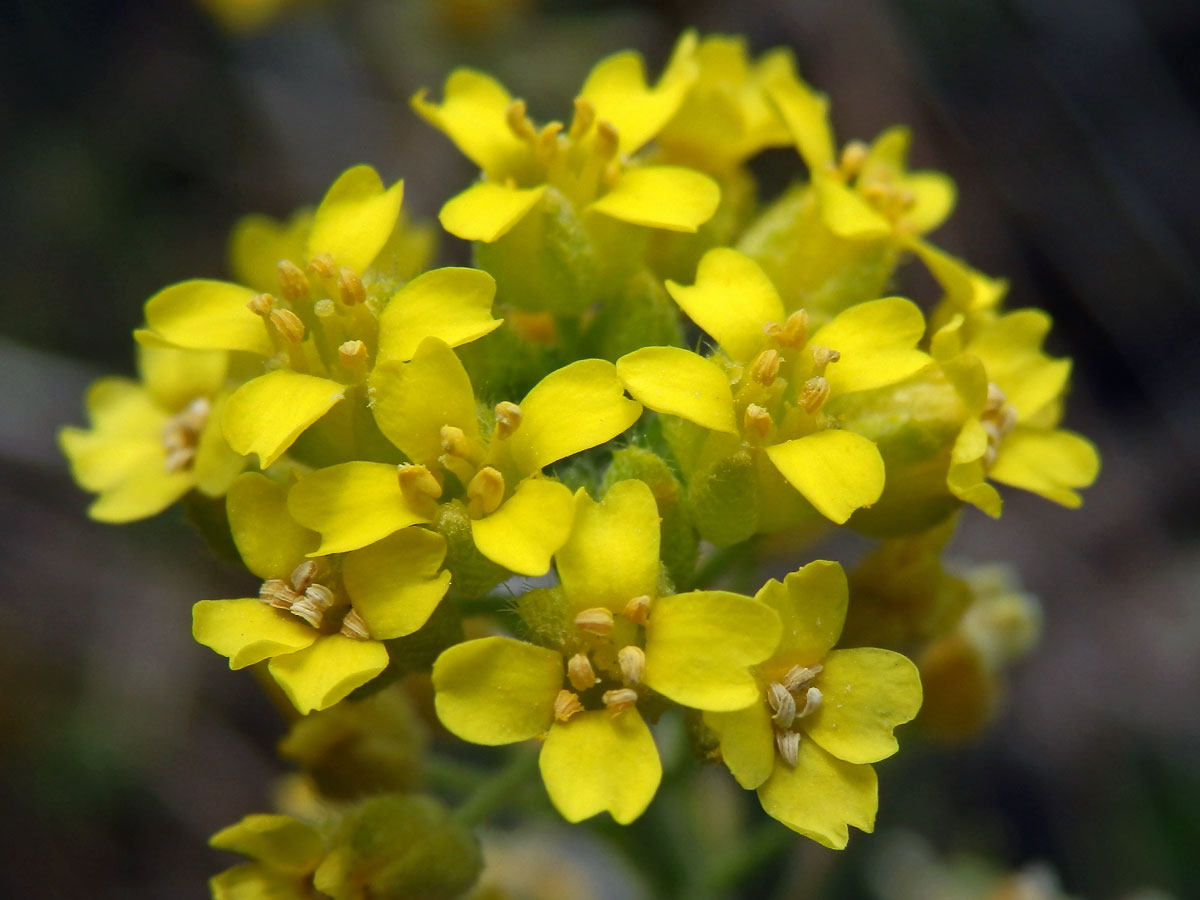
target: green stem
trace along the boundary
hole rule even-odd
[[[536,769],[538,755],[528,748],[520,747],[514,750],[506,766],[488,777],[475,790],[453,813],[453,818],[461,825],[472,827],[479,825],[494,813],[505,806],[528,787],[530,777]]]
[[[726,894],[794,841],[795,833],[774,820],[764,823],[747,834],[730,850],[713,858],[703,869],[699,882],[704,886],[706,896],[719,897]]]
[[[747,541],[726,547],[718,548],[708,555],[700,565],[692,578],[692,587],[699,589],[708,589],[714,586],[718,579],[737,563],[743,560],[749,555],[755,554],[756,549],[753,537]]]

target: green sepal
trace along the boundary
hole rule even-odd
[[[458,596],[469,599],[482,596],[498,584],[506,580],[512,573],[483,556],[476,547],[472,534],[471,521],[463,504],[459,500],[439,505],[434,528],[445,538],[447,546],[445,566],[452,574],[451,588]]]
[[[759,524],[759,512],[758,481],[753,461],[749,453],[742,450],[721,459],[692,479],[688,487],[688,505],[692,521],[701,538],[719,546],[730,545],[746,540],[757,531]]]
[[[542,646],[557,648],[564,647],[574,628],[572,617],[573,608],[566,600],[561,587],[539,588],[523,593],[517,600],[517,612],[527,631],[527,637],[533,642]]]
[[[583,337],[586,354],[614,362],[623,355],[646,346],[682,346],[683,336],[676,307],[665,290],[660,280],[647,270],[642,270],[626,281],[619,291],[607,298]]]

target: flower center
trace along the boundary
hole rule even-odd
[[[259,599],[266,604],[301,618],[314,629],[324,634],[336,632],[356,640],[370,640],[371,636],[364,620],[348,603],[338,603],[336,594],[330,587],[318,580],[329,578],[318,562],[310,559],[297,566],[287,580],[275,578],[264,581],[259,592]]]
[[[193,468],[201,435],[208,421],[212,407],[208,397],[197,397],[180,412],[168,419],[163,428],[162,442],[166,452],[165,469],[170,473],[189,471]]]
[[[984,468],[990,468],[995,461],[1000,446],[1004,439],[1015,427],[1017,420],[1017,410],[1012,404],[1008,403],[1005,393],[994,383],[989,383],[985,405],[980,420],[988,439],[988,445],[984,457]]]
[[[619,647],[611,640],[617,619],[608,608],[598,607],[583,610],[574,617],[577,639],[572,642],[578,649],[567,661],[564,683],[555,702],[555,717],[563,723],[576,713],[588,709],[606,708],[613,717],[636,704],[640,700],[645,663],[644,649],[634,642]],[[644,626],[648,620],[649,597],[639,596],[629,601],[619,615],[635,626]]]
[[[801,736],[800,723],[819,709],[823,698],[822,692],[811,684],[824,667],[818,664],[811,667],[797,665],[790,669],[781,681],[774,681],[769,684],[766,694],[766,702],[770,710],[777,752],[789,767],[796,767]]]

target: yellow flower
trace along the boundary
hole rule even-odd
[[[423,340],[409,360],[391,359],[377,365],[371,375],[373,411],[380,429],[412,462],[401,467],[359,460],[321,469],[303,477],[292,489],[288,504],[294,519],[322,534],[319,554],[355,550],[415,524],[434,522],[438,501],[464,503],[470,516],[473,538],[482,555],[511,571],[527,575],[545,574],[552,555],[567,539],[573,512],[570,492],[564,485],[541,476],[541,470],[554,462],[606,442],[630,427],[641,414],[641,405],[626,398],[612,363],[582,359],[544,377],[519,404],[504,402],[495,407],[495,424],[487,441],[481,432],[474,389],[462,364],[447,343],[432,336]]]
[[[66,427],[59,434],[60,445],[69,459],[75,480],[84,488],[100,494],[88,510],[93,519],[110,522],[125,522],[155,515],[194,488],[209,496],[221,496],[246,462],[229,448],[221,434],[219,411],[224,402],[228,353],[214,351],[204,352],[141,346],[137,355],[141,381],[115,377],[101,379],[91,386],[85,402],[92,429]]]
[[[757,687],[747,668],[767,658],[779,641],[779,620],[771,610],[747,597],[720,591],[699,591],[678,595],[661,594],[659,587],[659,527],[657,507],[651,489],[638,480],[615,483],[601,504],[579,491],[571,540],[555,555],[561,587],[521,601],[521,610],[535,630],[559,634],[554,650],[501,636],[469,641],[444,651],[433,667],[436,710],[445,727],[465,740],[486,745],[506,744],[545,735],[539,764],[550,797],[563,816],[574,823],[606,810],[622,825],[638,817],[652,799],[661,777],[661,763],[638,704],[654,692],[681,704],[701,709],[735,710],[755,700]]]
[[[228,657],[233,670],[270,659],[268,670],[301,713],[329,707],[382,672],[388,663],[388,652],[381,641],[413,633],[424,624],[448,588],[449,574],[441,570],[446,545],[440,535],[423,529],[409,529],[371,547],[344,556],[314,560],[307,558],[320,539],[287,515],[287,489],[263,475],[247,472],[231,486],[226,504],[233,538],[248,569],[264,581],[258,597],[198,602],[193,609],[193,635],[198,642]]]
[[[216,849],[237,852],[255,861],[235,866],[210,879],[210,887],[214,900],[307,900],[313,896],[312,882],[314,873],[325,854],[323,843],[317,830],[304,822],[285,815],[253,814],[220,831],[210,839],[209,844]]]
[[[1041,348],[1051,325],[1050,317],[1038,310],[1026,309],[1005,314],[981,326],[969,339],[963,341],[964,317],[958,314],[934,336],[932,351],[971,411],[954,445],[946,483],[954,495],[995,517],[1000,514],[1003,501],[986,479],[1031,491],[1071,509],[1083,503],[1076,489],[1090,485],[1099,473],[1099,456],[1093,444],[1079,434],[1058,428],[1071,367],[1070,360],[1050,358]]]
[[[630,353],[618,362],[618,372],[631,394],[650,409],[685,419],[711,432],[697,454],[711,468],[718,461],[752,450],[762,499],[782,504],[777,473],[823,515],[841,525],[857,509],[877,501],[884,486],[884,464],[873,441],[841,428],[824,407],[839,396],[896,382],[925,366],[930,358],[914,348],[924,331],[924,319],[915,305],[901,298],[887,298],[852,306],[810,335],[804,310],[788,315],[773,285],[756,263],[734,250],[719,247],[704,255],[692,287],[667,282],[668,291],[685,313],[717,341],[725,358],[725,366],[678,348],[650,347]]]
[[[647,86],[642,58],[634,52],[619,53],[595,65],[576,99],[574,117],[569,127],[553,121],[539,129],[527,117],[524,101],[514,100],[501,84],[481,72],[459,68],[449,75],[440,104],[427,101],[425,90],[412,97],[414,110],[449,137],[482,171],[483,180],[445,203],[439,217],[446,231],[466,240],[493,242],[505,235],[536,207],[549,190],[564,198],[577,213],[593,212],[625,223],[691,233],[711,217],[719,201],[719,187],[704,174],[680,167],[629,165],[628,159],[651,140],[675,113],[696,76],[693,35],[684,35],[657,86]]]
[[[764,810],[790,828],[826,846],[841,850],[848,843],[848,824],[868,832],[872,830],[878,801],[876,775],[869,764],[891,756],[898,748],[892,729],[915,718],[922,694],[917,668],[904,656],[887,650],[871,648],[835,650],[847,611],[847,583],[839,564],[818,560],[787,576],[782,583],[771,580],[756,597],[777,612],[783,624],[783,638],[775,654],[756,668],[759,690],[755,703],[735,712],[705,712],[705,721],[718,735],[724,762],[745,789],[756,789]]]

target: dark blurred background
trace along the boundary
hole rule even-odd
[[[0,442],[0,846],[0,897],[203,898],[205,878],[231,861],[205,848],[209,833],[251,811],[267,810],[281,721],[253,682],[189,639],[190,604],[201,597],[239,596],[250,587],[235,570],[211,559],[180,515],[119,528],[90,523],[53,440],[57,426],[82,420],[81,393],[93,376],[133,370],[130,336],[145,298],[170,281],[224,274],[225,237],[238,215],[257,210],[278,216],[318,199],[335,174],[359,161],[406,180],[406,210],[425,219],[474,175],[465,159],[408,109],[407,96],[464,63],[492,71],[542,119],[561,115],[593,61],[625,46],[644,50],[655,71],[683,27],[747,34],[754,50],[792,46],[805,77],[830,95],[839,138],[869,138],[894,121],[913,126],[915,164],[950,171],[961,189],[958,211],[934,238],[987,272],[1011,279],[1011,306],[1040,305],[1056,318],[1051,350],[1077,360],[1067,424],[1098,441],[1105,466],[1081,513],[1010,493],[1001,522],[970,514],[953,552],[967,560],[1012,560],[1045,607],[1045,641],[1013,674],[1006,712],[984,740],[968,747],[903,754],[883,765],[880,828],[914,828],[939,852],[978,851],[1009,867],[1046,860],[1072,894],[1113,899],[1146,887],[1193,898],[1200,883],[1200,513],[1200,263],[1200,66],[1200,4],[1178,0],[732,0],[701,2],[343,0],[293,9],[255,33],[231,34],[194,3],[109,0],[9,0],[0,32]],[[855,879],[812,880],[785,868],[774,877],[794,897],[866,897]],[[858,838],[845,858],[862,860],[872,842]],[[443,259],[466,258],[447,238]]]

